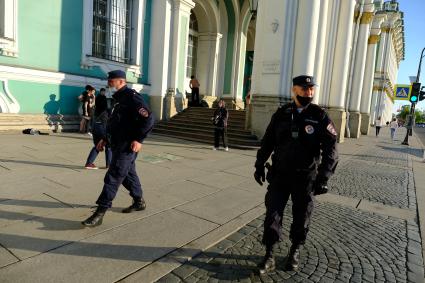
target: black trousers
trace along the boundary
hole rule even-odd
[[[112,206],[112,202],[115,197],[119,187],[121,184],[129,191],[130,195],[133,199],[137,200],[142,198],[142,188],[136,171],[135,164],[137,157],[137,153],[131,151],[129,142],[112,148],[112,159],[104,179],[104,185],[101,193],[96,202],[100,207],[109,208]]]
[[[381,126],[377,126],[375,127],[376,129],[376,136],[378,136],[381,128]]]
[[[199,104],[199,88],[195,87],[193,87],[192,90],[192,106],[198,106]]]
[[[225,127],[223,128],[215,128],[214,135],[214,147],[218,148],[220,143],[220,138],[221,138],[223,143],[223,147],[228,147],[227,136],[227,128]]]
[[[294,172],[293,174],[282,176],[276,176],[271,178],[271,182],[267,189],[268,190],[265,197],[266,215],[264,223],[263,243],[270,251],[276,243],[282,238],[282,219],[284,210],[290,196],[292,203],[292,215],[293,219],[289,236],[293,244],[304,244],[307,236],[314,206],[314,197],[312,188],[314,177],[311,173],[299,172]]]

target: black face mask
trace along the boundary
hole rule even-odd
[[[313,99],[313,97],[304,97],[297,95],[296,97],[299,103],[304,107],[311,103]]]

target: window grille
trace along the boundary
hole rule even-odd
[[[93,0],[93,27],[92,50],[92,56],[108,60],[129,64],[131,63],[130,53],[132,22],[131,15],[133,0]]]

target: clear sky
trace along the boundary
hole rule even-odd
[[[397,82],[399,84],[410,84],[409,76],[416,76],[418,68],[420,55],[423,48],[425,48],[425,0],[397,0],[400,4],[400,10],[404,12],[405,40],[405,60],[401,62]],[[420,81],[425,86],[425,59],[424,57],[421,70]],[[418,103],[417,108],[425,109],[425,100]],[[408,102],[402,101],[398,101],[394,104],[398,107],[402,104],[411,104]]]

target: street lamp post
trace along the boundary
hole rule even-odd
[[[408,125],[407,126],[407,130],[405,138],[403,142],[402,141],[402,145],[409,145],[408,143],[408,139],[409,135],[412,135],[412,129],[414,124],[415,116],[415,108],[416,102],[411,102],[410,117],[410,121]],[[415,82],[418,83],[420,78],[421,68],[422,59],[423,59],[425,55],[424,54],[425,48],[423,48],[421,54],[420,58],[419,63],[417,74]]]

